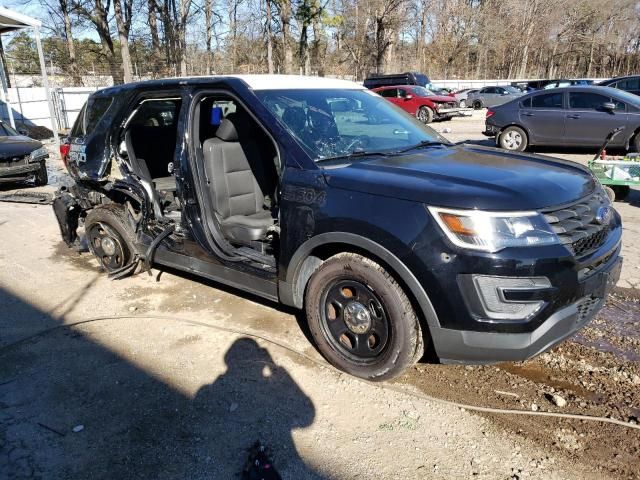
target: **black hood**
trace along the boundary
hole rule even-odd
[[[343,168],[327,168],[325,172],[328,183],[334,187],[380,195],[417,201],[434,206],[468,209],[472,208],[501,211],[518,211],[539,209],[569,203],[587,195],[595,189],[595,182],[588,169],[574,162],[536,155],[512,153],[493,148],[468,145],[425,148],[409,154],[358,160]]]
[[[0,159],[4,160],[16,157],[22,157],[43,146],[42,143],[25,136],[0,136]]]

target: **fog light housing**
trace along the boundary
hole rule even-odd
[[[534,317],[546,305],[548,296],[552,286],[548,278],[544,277],[513,277],[482,275],[459,275],[459,282],[466,304],[475,318],[482,321],[527,321]]]

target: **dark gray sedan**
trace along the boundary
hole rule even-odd
[[[610,147],[629,149],[632,146],[640,152],[640,97],[629,93],[608,87],[594,86],[575,86],[534,92],[502,105],[490,108],[487,112],[485,135],[495,137],[498,145],[506,150],[523,151],[530,145],[596,147],[601,145],[609,132],[622,125],[626,129],[611,142]]]

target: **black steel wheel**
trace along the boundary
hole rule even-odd
[[[131,227],[127,221],[126,213],[123,207],[113,204],[96,207],[90,211],[85,220],[85,231],[89,247],[100,263],[103,269],[109,272],[114,272],[129,264],[133,257],[135,241],[135,236]]]
[[[310,330],[320,352],[334,366],[350,374],[371,380],[385,380],[398,375],[421,358],[424,351],[423,333],[419,320],[407,295],[391,274],[375,261],[361,255],[350,253],[341,253],[326,260],[310,278],[305,294],[305,308]]]
[[[384,349],[388,344],[390,329],[388,316],[380,300],[371,287],[358,281],[350,280],[337,280],[328,284],[323,295],[321,317],[322,321],[321,325],[327,338],[335,348],[354,361],[365,363],[374,360]]]

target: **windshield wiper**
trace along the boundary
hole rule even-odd
[[[349,160],[354,158],[370,156],[388,156],[396,152],[373,151],[361,150],[359,149],[347,154],[317,159],[316,158],[315,163],[318,163],[330,161],[345,159]]]
[[[403,149],[395,151],[394,154],[399,154],[407,152],[416,149],[432,146],[449,146],[452,144],[449,142],[434,141],[428,140],[424,140],[419,143]]]

